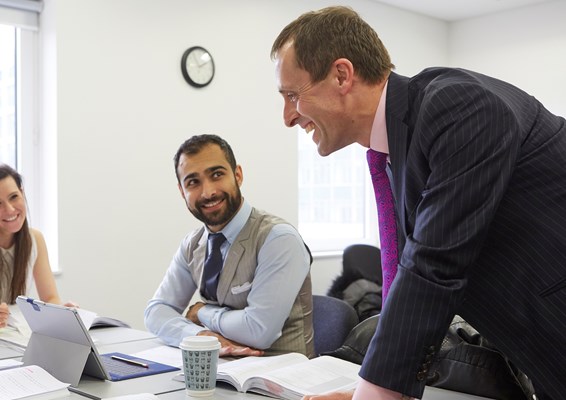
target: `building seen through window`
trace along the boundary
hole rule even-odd
[[[366,149],[356,143],[325,157],[320,157],[311,136],[299,129],[298,141],[299,177],[298,181],[299,189],[299,231],[314,252],[341,251],[349,244],[358,243],[371,243],[377,229],[371,229],[376,218],[375,204],[366,159]]]

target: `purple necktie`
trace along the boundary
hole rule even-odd
[[[223,263],[222,253],[221,253],[220,248],[226,239],[222,233],[211,233],[208,237],[207,247],[209,254],[204,263],[203,280],[202,284],[203,288],[202,292],[205,298],[209,300],[217,300],[217,288],[219,279],[219,275],[222,269]]]
[[[379,230],[381,249],[381,258],[383,282],[382,285],[382,304],[384,304],[391,285],[396,275],[398,262],[398,247],[395,214],[393,196],[389,179],[386,172],[387,158],[387,154],[370,149],[367,152],[367,159],[374,189],[378,212]]]

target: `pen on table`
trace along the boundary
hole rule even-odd
[[[148,364],[137,361],[130,359],[125,358],[118,356],[112,355],[111,358],[116,360],[124,362],[129,364],[138,366],[146,368],[150,368]]]

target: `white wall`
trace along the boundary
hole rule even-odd
[[[194,133],[218,133],[231,143],[244,170],[243,194],[254,204],[297,223],[297,160],[295,130],[284,128],[269,50],[273,40],[283,26],[303,12],[333,4],[329,1],[261,0],[192,2],[184,0],[48,0],[42,22],[42,37],[47,73],[44,77],[43,132],[56,137],[57,173],[54,185],[49,181],[43,191],[58,197],[58,211],[52,215],[59,228],[58,242],[47,243],[57,247],[62,274],[56,278],[62,296],[104,315],[121,318],[141,329],[144,303],[151,297],[184,233],[199,225],[186,210],[177,192],[171,157],[181,142]],[[430,65],[454,65],[473,69],[514,82],[545,102],[552,111],[566,115],[565,57],[566,31],[560,17],[566,14],[566,3],[562,1],[450,24],[399,10],[368,0],[341,2],[354,7],[377,30],[391,54],[398,72],[409,76]],[[179,68],[182,52],[191,45],[201,45],[211,50],[218,70],[214,82],[205,90],[194,90],[183,81]],[[317,259],[313,265],[314,292],[323,294],[341,266],[340,257]]]
[[[472,69],[513,83],[542,101],[550,111],[566,117],[566,26],[563,21],[566,14],[566,1],[559,0],[551,2],[451,24],[450,29],[449,61],[451,65]]]
[[[51,72],[45,75],[43,117],[45,133],[56,134],[57,178],[46,184],[46,193],[52,192],[58,201],[57,213],[50,214],[59,231],[57,249],[62,272],[56,279],[63,300],[70,299],[100,314],[120,318],[141,329],[144,306],[152,295],[182,237],[199,224],[187,211],[177,191],[171,158],[181,142],[193,134],[218,133],[230,142],[244,171],[243,194],[252,204],[297,223],[297,169],[296,132],[283,126],[282,103],[275,86],[274,69],[269,56],[272,41],[283,27],[302,12],[334,4],[330,1],[220,0],[201,2],[180,0],[48,0],[42,20],[43,59]],[[390,50],[399,73],[414,74],[429,64],[447,64],[447,23],[403,11],[368,0],[341,2],[353,6],[378,32]],[[184,49],[199,44],[212,52],[216,66],[216,77],[210,86],[202,90],[193,89],[184,82],[180,70],[180,60]],[[316,260],[313,266],[314,291],[323,294],[341,266],[341,258]]]

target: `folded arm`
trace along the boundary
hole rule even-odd
[[[289,317],[290,311],[310,269],[310,259],[304,243],[294,228],[286,224],[278,224],[273,227],[258,254],[258,264],[247,301],[247,306],[241,310],[232,310],[228,308],[214,305],[206,305],[198,310],[198,320],[209,329],[220,334],[224,337],[245,345],[260,349],[267,349],[280,337],[285,320]]]

